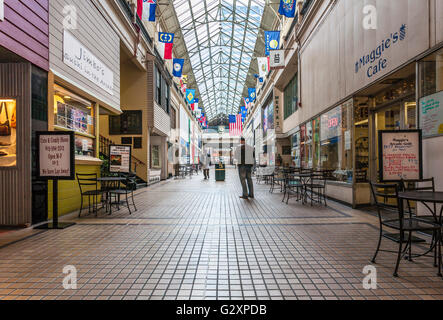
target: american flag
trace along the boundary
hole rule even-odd
[[[242,115],[240,114],[236,115],[229,115],[229,128],[230,136],[241,136],[242,134],[243,129],[242,120]]]

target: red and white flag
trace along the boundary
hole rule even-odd
[[[173,50],[174,34],[172,33],[167,33],[159,32],[159,38],[158,36],[159,44],[159,51],[162,56],[163,60],[169,60],[173,59]]]
[[[243,129],[242,118],[241,114],[236,114],[238,115],[229,115],[229,130],[230,136],[241,136],[243,132]]]

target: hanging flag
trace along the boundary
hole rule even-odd
[[[171,60],[172,58],[172,53],[174,38],[174,34],[170,33],[167,33],[159,32],[159,38],[158,36],[159,44],[159,51],[162,56],[163,60]]]
[[[180,84],[182,93],[185,94],[186,92],[187,87],[185,83],[184,84],[183,79],[180,79]]]
[[[280,0],[279,14],[285,16],[289,18],[294,18],[295,16],[296,7],[295,4],[296,1],[294,0]]]
[[[271,50],[278,50],[280,47],[280,31],[265,31],[265,55],[268,56],[269,56]]]
[[[245,108],[247,107],[241,107],[242,122],[244,123],[247,117],[248,113],[247,109]]]
[[[143,9],[142,20],[144,21],[155,22],[156,20],[156,6],[157,8],[156,0],[143,0]]]
[[[240,114],[236,115],[229,115],[229,130],[230,136],[241,136],[242,134],[243,129],[242,120],[242,115]]]
[[[270,70],[270,62],[269,57],[258,57],[257,59],[258,63],[259,73],[260,73],[260,77],[264,79],[266,77]]]
[[[249,97],[245,98],[244,99],[245,106],[248,110],[250,107],[250,101]]]
[[[185,84],[189,83],[188,82],[188,75],[183,75],[182,77],[184,85]]]
[[[182,77],[183,68],[184,64],[184,59],[173,59],[173,76],[178,78]]]
[[[137,0],[137,15],[141,20],[143,16],[143,9],[144,1],[142,0]]]
[[[198,104],[199,106],[199,100],[200,99],[196,98],[194,100],[194,106],[195,104],[194,110],[196,113],[199,108]]]
[[[202,109],[201,109],[197,107],[195,113],[196,118],[200,121],[198,122],[202,122],[200,120],[202,116]]]
[[[249,99],[250,103],[251,103],[255,102],[256,98],[256,88],[250,88],[248,89]]]
[[[196,90],[194,89],[187,89],[186,92],[186,98],[187,102],[191,105],[194,104],[195,100],[195,94]]]

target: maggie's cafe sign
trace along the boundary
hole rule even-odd
[[[363,69],[367,77],[371,78],[375,76],[388,67],[390,61],[386,57],[387,53],[397,46],[406,39],[407,35],[407,27],[404,23],[400,28],[384,38],[378,46],[357,60],[355,64],[355,73],[360,73]]]

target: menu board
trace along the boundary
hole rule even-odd
[[[130,173],[131,167],[131,146],[111,145],[109,152],[109,171],[112,173]]]
[[[443,135],[443,90],[437,93],[420,99],[420,126],[423,131],[423,136],[426,137],[439,135]]]
[[[400,131],[379,131],[379,156],[380,182],[391,182],[403,180],[415,180],[422,179],[423,173],[422,148],[422,135],[421,130],[404,130]]]
[[[75,180],[75,173],[74,156],[75,158],[74,145],[75,137],[73,132],[37,132],[36,136],[38,160],[37,165],[38,178],[45,180]]]

